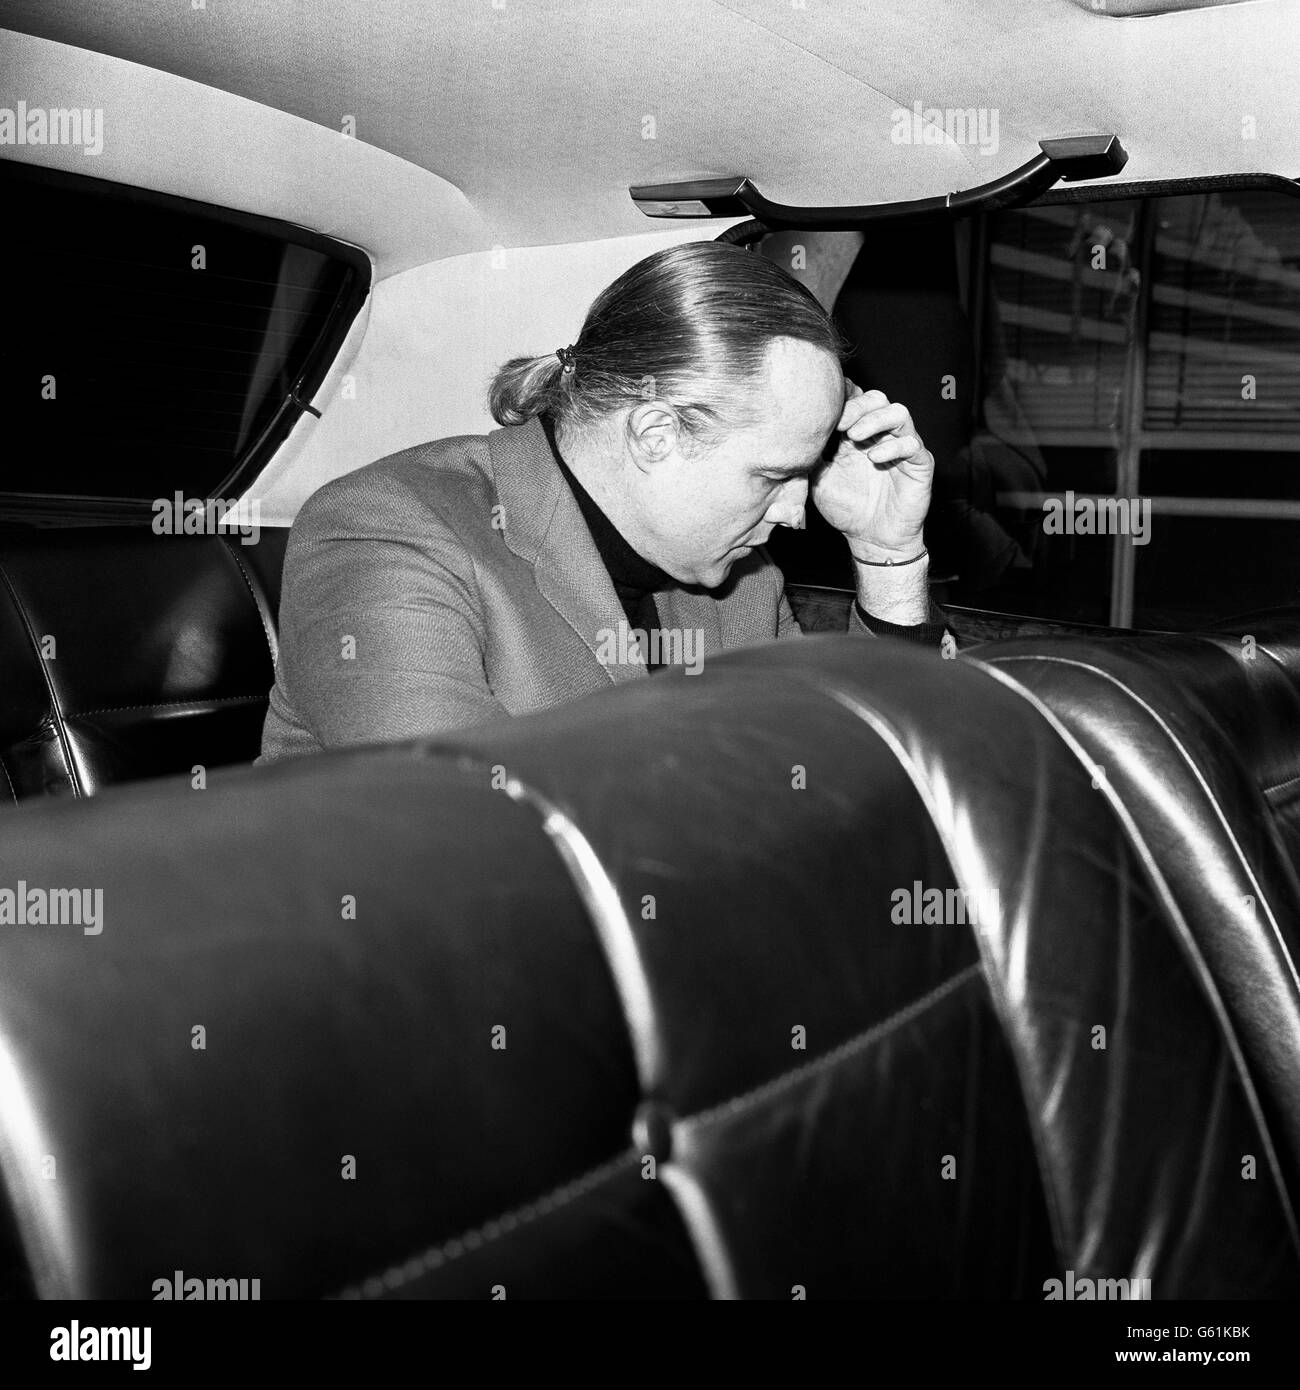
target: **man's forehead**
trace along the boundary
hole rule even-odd
[[[819,393],[811,393],[784,410],[779,399],[772,399],[772,408],[763,422],[753,433],[753,442],[765,459],[767,468],[799,471],[812,469],[820,459],[824,448],[832,436],[840,418],[842,403],[824,397]]]
[[[823,350],[798,340],[778,339],[772,345],[768,353],[766,390],[772,405],[769,420],[802,442],[820,444],[836,424],[846,399],[847,385],[836,359]]]
[[[768,346],[765,363],[769,387],[775,391],[805,390],[814,383],[820,384],[829,391],[842,392],[844,388],[842,372],[836,359],[823,348],[799,339],[780,337],[772,340]]]

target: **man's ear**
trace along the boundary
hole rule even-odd
[[[625,426],[628,448],[638,467],[648,469],[674,456],[683,444],[681,419],[671,405],[657,400],[640,403],[628,413]]]

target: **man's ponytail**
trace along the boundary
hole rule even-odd
[[[561,377],[563,373],[560,361],[554,353],[537,357],[516,357],[506,362],[497,372],[490,387],[489,401],[492,417],[501,425],[518,425],[554,408],[561,398]]]

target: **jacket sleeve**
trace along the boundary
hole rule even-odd
[[[890,637],[940,649],[947,627],[947,616],[938,604],[930,600],[929,613],[924,623],[913,625],[897,625],[882,621],[865,612],[855,598],[849,605],[847,632],[863,638]],[[783,591],[779,600],[777,638],[781,639],[798,637],[803,635],[786,596]]]
[[[933,599],[929,599],[929,611],[925,622],[912,625],[901,625],[885,622],[866,612],[855,598],[850,608],[849,631],[880,637],[890,637],[937,649],[941,647],[947,628],[947,616],[944,611]]]
[[[778,603],[778,615],[777,636],[778,640],[797,637],[801,637],[803,634],[782,587]]]
[[[506,714],[488,686],[484,664],[484,621],[472,562],[464,546],[398,479],[361,470],[333,482],[314,495],[299,513],[289,542],[281,607],[281,645],[276,681],[297,717],[325,748],[426,736]]]

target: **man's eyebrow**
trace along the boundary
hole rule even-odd
[[[824,460],[819,456],[817,459],[804,463],[793,465],[779,465],[763,466],[762,471],[769,476],[778,476],[784,478],[791,478],[808,475],[815,471]]]

